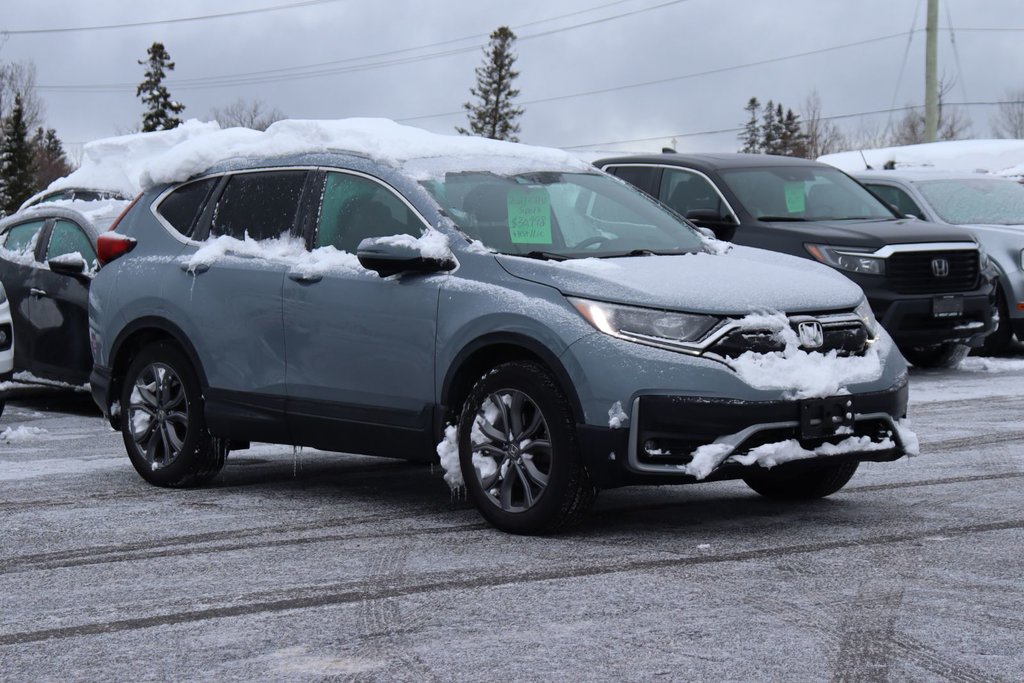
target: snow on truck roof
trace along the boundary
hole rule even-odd
[[[48,189],[68,187],[98,187],[117,190],[132,196],[155,185],[182,181],[232,159],[257,158],[261,159],[327,152],[354,154],[398,167],[419,178],[431,177],[447,170],[488,170],[500,173],[511,173],[541,170],[594,171],[590,165],[565,151],[467,136],[439,134],[377,118],[353,118],[337,120],[284,120],[276,122],[262,132],[245,128],[222,128],[215,122],[187,121],[173,130],[132,134],[98,140],[85,144],[82,166],[67,177],[55,181]]]

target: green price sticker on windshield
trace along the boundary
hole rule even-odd
[[[803,213],[805,209],[804,181],[785,182],[785,200],[788,213]]]
[[[544,188],[514,188],[509,193],[507,198],[508,220],[510,238],[513,244],[552,244],[550,197]]]

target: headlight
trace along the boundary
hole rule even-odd
[[[6,293],[2,284],[1,282],[0,285],[0,304],[4,303],[7,299]]]
[[[817,261],[844,271],[863,274],[876,275],[883,275],[885,271],[885,262],[883,258],[872,256],[870,250],[850,247],[838,247],[816,244],[804,244],[807,250]]]
[[[660,346],[694,342],[700,339],[720,322],[712,316],[690,314],[620,305],[569,297],[569,301],[585,319],[597,329],[606,334],[631,341]]]
[[[868,332],[870,338],[874,338],[878,336],[878,323],[867,300],[865,300],[855,309],[854,313],[860,318]]]

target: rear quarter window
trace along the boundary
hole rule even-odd
[[[276,238],[289,233],[294,226],[305,180],[307,175],[306,171],[260,171],[262,172],[242,173],[231,177],[217,201],[210,229],[211,235],[226,235],[242,240],[247,236],[251,239],[260,240]]]
[[[207,178],[182,185],[173,191],[162,200],[157,209],[157,213],[172,227],[181,234],[187,237],[191,237],[195,231],[196,223],[218,178]]]

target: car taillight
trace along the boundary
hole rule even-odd
[[[108,231],[98,236],[97,241],[97,257],[101,266],[105,265],[133,249],[136,245],[137,241],[134,239],[118,233]]]
[[[116,218],[105,233],[98,236],[97,241],[97,259],[101,267],[130,251],[135,247],[137,241],[133,238],[122,235],[115,232],[119,224],[128,213],[141,198],[141,192]]]

